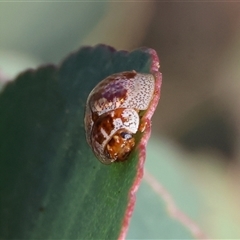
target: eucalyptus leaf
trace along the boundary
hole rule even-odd
[[[127,161],[106,166],[97,161],[86,141],[83,122],[85,106],[87,97],[92,88],[101,80],[114,73],[131,70],[147,73],[151,72],[154,60],[151,53],[145,49],[140,49],[130,53],[123,51],[116,52],[113,48],[102,45],[93,48],[85,47],[67,57],[60,66],[49,65],[41,67],[35,70],[29,70],[19,75],[15,81],[7,84],[0,96],[0,222],[0,239],[114,239],[118,238],[122,229],[127,214],[130,199],[129,197],[130,191],[138,175],[139,147],[135,150]]]

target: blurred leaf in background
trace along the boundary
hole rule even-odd
[[[1,68],[8,69],[10,65],[16,64],[16,71],[6,71],[12,77],[12,72],[16,74],[19,69],[17,65],[21,66],[22,61],[15,62],[14,56],[26,61],[33,61],[29,67],[33,67],[40,63],[52,62],[57,63],[67,54],[82,45],[94,45],[102,43],[114,46],[118,49],[129,50],[140,46],[144,37],[145,31],[149,24],[152,17],[154,4],[150,2],[141,4],[131,3],[114,3],[102,1],[96,2],[30,2],[0,2],[0,62]],[[6,60],[11,57],[10,63]],[[27,68],[24,64],[22,69]],[[4,57],[1,53],[4,52]]]

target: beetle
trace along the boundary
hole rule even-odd
[[[114,74],[109,76],[97,84],[90,93],[87,99],[84,121],[87,142],[91,147],[98,160],[104,164],[110,164],[117,161],[125,161],[135,146],[135,136],[138,131],[143,132],[145,129],[146,123],[143,117],[144,115],[144,111],[147,110],[154,94],[155,83],[155,79],[152,74],[138,73],[135,71],[127,71]]]

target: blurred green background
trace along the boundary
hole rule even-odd
[[[210,238],[227,239],[240,239],[240,145],[240,47],[240,3],[228,2],[203,2],[199,1],[177,2],[132,2],[128,1],[116,2],[112,1],[84,2],[21,2],[0,2],[0,80],[1,84],[13,78],[21,71],[29,67],[34,68],[40,64],[59,63],[69,54],[83,45],[107,44],[119,49],[131,50],[145,45],[156,50],[160,58],[163,83],[160,103],[154,116],[152,135],[147,151],[146,170],[160,182],[169,192],[179,208],[195,221],[198,225]],[[182,235],[175,230],[176,235],[169,235],[170,224],[161,217],[161,212],[157,212],[163,203],[161,197],[156,194],[150,183],[144,180],[137,194],[137,201],[127,238],[159,238],[163,236],[168,239]],[[168,233],[163,234],[164,228]],[[151,206],[152,210],[145,206]]]

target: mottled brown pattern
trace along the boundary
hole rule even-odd
[[[126,160],[127,156],[129,155],[135,144],[135,141],[133,137],[129,138],[128,139],[124,138],[124,134],[128,132],[127,131],[123,129],[120,129],[111,139],[108,143],[105,148],[105,154],[115,161],[122,161]],[[128,134],[131,135],[131,133]]]
[[[92,103],[95,104],[99,101],[98,100],[103,98],[107,100],[107,102],[120,101],[121,101],[121,103],[125,100],[127,95],[128,89],[126,89],[123,83],[125,81],[132,79],[138,74],[134,71],[131,72],[124,72],[120,74],[114,74],[107,78],[96,87],[97,91],[94,92],[91,98],[92,99]]]
[[[94,118],[94,125],[92,131],[92,138],[100,144],[102,144],[106,138],[104,136],[102,133],[101,129],[103,129],[106,133],[109,136],[111,132],[114,128],[113,120],[117,118],[121,118],[123,122],[127,120],[122,117],[122,112],[125,110],[122,108],[120,108],[102,115],[101,116],[97,118],[97,114],[93,114]]]
[[[98,159],[103,163],[107,164],[116,161],[124,161],[133,149],[135,144],[135,135],[137,131],[144,132],[147,124],[140,123],[140,119],[148,107],[153,96],[155,80],[153,75],[149,74],[138,74],[134,71],[128,71],[130,72],[125,72],[114,74],[106,78],[93,89],[88,98],[85,119],[85,124],[87,139]]]
[[[114,79],[110,82],[109,82],[107,86],[103,86],[99,91],[94,93],[92,96],[92,101],[94,102],[98,101],[98,100],[103,98],[107,100],[107,102],[113,102],[114,100],[121,99],[126,99],[127,89],[122,86],[123,85],[117,82]]]
[[[136,75],[137,74],[136,71],[132,71],[130,72],[123,72],[122,75],[123,76],[128,79],[134,78]]]
[[[97,143],[102,144],[106,138],[99,129],[101,129],[101,126],[98,126],[94,125],[92,132],[92,138],[91,138],[93,142],[93,143],[95,142],[99,142]]]
[[[126,108],[117,108],[119,109],[115,109],[115,110],[111,112],[111,117],[114,119],[121,118],[123,122],[127,120],[122,116],[122,114],[125,109]]]
[[[103,132],[99,131],[101,128],[101,126],[94,125],[93,129],[92,130],[92,138],[91,138],[93,142],[93,143],[97,142],[101,145],[106,139],[106,137],[101,133]]]
[[[101,121],[100,127],[101,127],[109,136],[114,127],[113,122],[113,117],[111,113],[109,113],[104,115],[103,114],[103,118],[102,116],[100,121]]]
[[[95,123],[99,117],[97,113],[95,112],[93,112],[92,115],[92,121]]]

